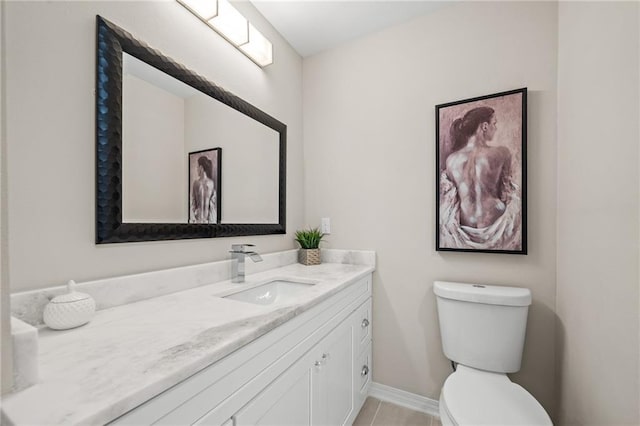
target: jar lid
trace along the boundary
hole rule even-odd
[[[68,293],[53,298],[50,302],[51,303],[59,304],[64,303],[71,303],[91,298],[91,296],[85,293],[78,292],[73,289],[76,284],[74,280],[70,280],[67,285]]]

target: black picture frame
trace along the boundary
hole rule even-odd
[[[436,135],[436,251],[495,253],[527,255],[527,240],[527,87],[436,105],[435,109]],[[488,113],[492,117],[487,121]]]
[[[96,213],[96,244],[204,238],[280,234],[286,234],[286,125],[247,102],[186,68],[140,41],[118,26],[97,15],[96,20]],[[278,184],[278,223],[256,224],[235,224],[231,223],[203,224],[175,223],[124,223],[122,219],[122,101],[123,51],[276,131],[279,135]]]
[[[210,223],[220,224],[221,220],[222,204],[221,200],[222,190],[222,148],[217,147],[191,152],[189,152],[187,160],[188,176],[188,205],[187,209],[188,213],[188,223],[198,223],[197,218],[194,217],[194,206],[193,189],[195,178],[193,172],[197,167],[198,158],[203,155],[213,162],[215,162],[215,169],[210,177],[213,181],[214,186],[215,204],[215,221]]]

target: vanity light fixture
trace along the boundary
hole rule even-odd
[[[217,8],[218,12],[216,16],[215,16],[207,21],[215,30],[226,38],[235,46],[240,46],[247,43],[249,40],[248,27],[249,24],[247,19],[230,4],[228,0],[217,0]]]
[[[214,30],[260,67],[264,67],[273,63],[273,50],[272,43],[262,34],[238,11],[231,4],[228,0],[176,0],[183,6]]]
[[[241,51],[254,60],[259,66],[263,67],[272,63],[273,62],[272,51],[272,44],[249,22],[248,27],[249,40],[246,44],[239,46]]]

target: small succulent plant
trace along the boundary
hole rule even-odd
[[[307,230],[299,230],[295,232],[295,239],[300,245],[302,249],[314,249],[319,248],[319,245],[324,235],[318,228],[310,228]]]

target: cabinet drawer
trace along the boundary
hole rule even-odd
[[[368,394],[372,377],[373,370],[372,365],[372,347],[370,342],[364,351],[360,355],[354,366],[354,390],[356,401],[355,407],[361,406]]]
[[[372,335],[372,317],[371,313],[372,309],[372,299],[370,298],[357,309],[355,313],[354,336],[355,341],[354,344],[354,348],[356,348],[356,354],[362,353],[371,341]]]
[[[371,368],[371,351],[369,346],[366,351],[362,353],[356,365],[356,371],[355,371],[357,379],[357,388],[361,391],[369,384],[372,373]]]

